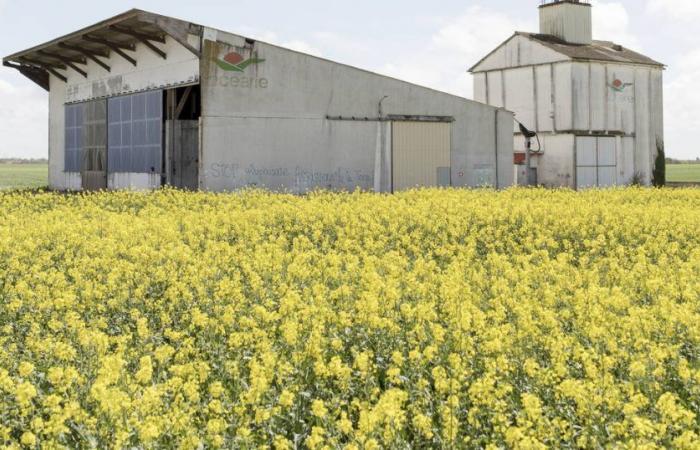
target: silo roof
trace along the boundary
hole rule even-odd
[[[594,40],[592,44],[586,45],[570,44],[554,36],[542,34],[523,32],[516,32],[516,35],[524,36],[545,46],[557,52],[576,60],[599,61],[612,62],[626,64],[638,64],[664,67],[664,64],[654,60],[644,55],[609,41]]]

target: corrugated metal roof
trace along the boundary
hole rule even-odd
[[[587,60],[649,65],[660,66],[665,65],[644,55],[609,41],[604,41],[594,40],[592,44],[588,45],[578,45],[570,44],[554,36],[541,34],[522,32],[517,32],[515,34],[527,37],[542,44],[551,49],[570,57],[575,60]]]

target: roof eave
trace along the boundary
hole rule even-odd
[[[61,42],[72,39],[85,34],[88,34],[95,31],[109,26],[135,17],[141,14],[153,14],[142,10],[136,9],[132,9],[124,13],[120,14],[79,30],[22,51],[7,56],[3,58],[3,62],[8,61],[12,61],[19,58],[55,45]]]
[[[43,77],[37,77],[35,71],[41,70],[66,82],[66,76],[56,71],[71,68],[87,78],[87,70],[74,64],[85,65],[88,58],[92,59],[108,71],[110,67],[96,56],[107,59],[112,50],[136,66],[137,60],[122,50],[134,51],[136,43],[141,42],[167,60],[167,54],[152,42],[165,43],[165,35],[169,36],[198,57],[201,57],[200,49],[194,47],[187,41],[190,34],[201,35],[203,27],[193,23],[137,9],[132,9],[125,12],[63,36],[2,58],[3,65],[16,69],[42,87],[48,89]],[[129,25],[148,30],[146,33],[130,28]]]

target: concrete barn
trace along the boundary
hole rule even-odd
[[[663,92],[662,81],[664,66],[648,57],[612,42],[592,40],[592,6],[587,2],[575,0],[546,0],[539,6],[540,30],[539,34],[517,32],[473,67],[475,100],[514,111],[517,120],[540,135],[541,149],[534,143],[529,180],[548,186],[580,188],[625,185],[637,180],[647,184],[651,183],[658,144],[663,144]],[[515,152],[520,184],[526,179],[525,139],[515,125]]]
[[[487,105],[226,32],[139,10],[133,10],[3,59],[3,64],[16,69],[49,92],[49,135],[50,187],[57,190],[148,189],[166,185],[190,189],[225,191],[251,186],[302,193],[313,189],[395,191],[417,186],[502,187],[513,185],[513,114],[501,108]]]

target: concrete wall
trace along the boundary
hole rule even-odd
[[[527,36],[519,34],[515,34],[493,52],[480,61],[475,69],[481,72],[487,72],[499,69],[514,68],[529,65],[535,65],[544,64],[567,60],[567,57],[534,41]]]
[[[618,167],[618,183],[627,185],[637,172],[646,183],[650,183],[657,151],[656,142],[663,139],[663,71],[660,67],[592,62],[559,62],[529,65],[537,61],[521,59],[525,67],[501,69],[475,74],[474,81],[475,98],[495,106],[505,105],[507,109],[515,112],[516,118],[529,128],[539,132],[544,141],[550,141],[550,134],[579,135],[618,135],[618,154],[627,156],[619,161],[624,161],[625,167]],[[575,177],[567,178],[570,174],[561,161],[567,156],[572,162],[574,157],[574,140],[569,137],[547,144],[545,154],[539,157],[541,167],[538,173],[540,181],[556,186],[575,186]],[[627,153],[630,145],[634,147],[632,164]],[[568,150],[558,149],[566,142],[570,143]],[[516,139],[516,151],[520,145],[521,139]]]
[[[512,163],[512,116],[495,108],[344,65],[259,42],[247,43],[242,37],[206,28],[201,68],[202,106],[202,149],[199,187],[214,191],[233,190],[251,185],[302,193],[314,188],[349,189],[357,188],[391,191],[391,136],[388,122],[327,120],[327,116],[336,116],[377,118],[380,99],[387,96],[383,103],[383,114],[452,116],[451,137],[452,182],[454,186],[512,185],[512,170],[497,170],[498,163],[507,160]],[[223,70],[217,62],[234,51],[246,59],[256,57],[265,61],[247,67],[243,72]]]
[[[111,68],[109,72],[93,61],[87,60],[87,78],[70,69],[64,72],[68,80],[66,83],[52,75],[50,76],[49,109],[49,183],[51,188],[59,190],[81,190],[81,180],[80,173],[64,172],[64,150],[65,142],[64,123],[64,104],[89,100],[195,83],[199,82],[199,61],[196,56],[171,38],[167,36],[165,44],[154,44],[167,53],[167,61],[142,44],[137,44],[135,52],[125,52],[138,61],[136,67],[115,53],[111,53],[109,58],[102,58]],[[160,186],[160,175],[142,174],[113,173],[108,175],[108,187],[118,189],[122,188],[145,189]],[[197,49],[200,45],[198,36],[190,36],[189,41]]]
[[[569,43],[587,45],[592,43],[592,7],[588,4],[580,3],[563,2],[559,3],[540,6],[539,10],[540,22],[540,33],[555,36]]]

